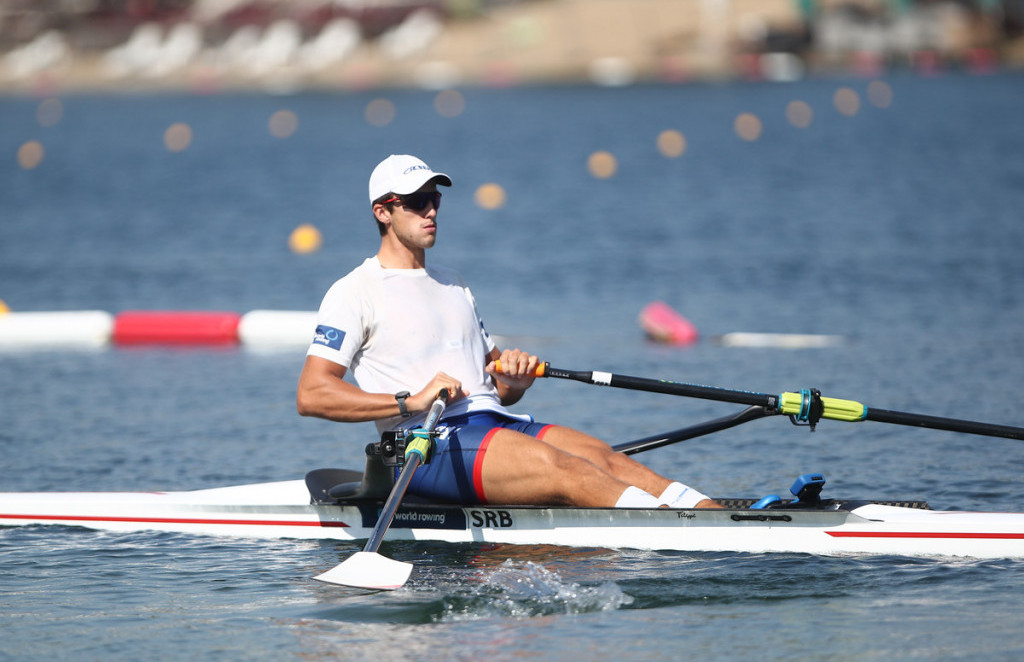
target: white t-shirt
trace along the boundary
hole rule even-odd
[[[318,313],[316,334],[306,356],[316,356],[344,365],[362,390],[375,393],[419,392],[440,370],[458,379],[471,397],[456,402],[445,411],[445,418],[470,411],[495,411],[508,413],[501,405],[493,380],[485,371],[485,357],[495,346],[478,316],[472,294],[458,273],[449,269],[431,266],[424,269],[383,269],[376,257],[370,257],[347,275],[335,282],[325,295]],[[393,417],[376,421],[379,432],[388,429],[399,423],[409,426],[419,422]]]

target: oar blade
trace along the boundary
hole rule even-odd
[[[394,590],[402,587],[407,581],[413,568],[412,564],[391,559],[374,552],[360,551],[333,568],[313,578],[323,582],[344,586],[374,590]]]

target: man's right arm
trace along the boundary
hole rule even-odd
[[[308,355],[300,375],[297,391],[297,410],[300,415],[317,417],[340,422],[359,422],[372,421],[400,416],[401,412],[394,394],[369,393],[344,379],[347,367],[321,357]],[[426,387],[406,399],[407,410],[413,414],[427,411],[441,389],[447,389],[451,395],[450,403],[468,395],[463,389],[460,381],[443,373],[438,373]]]
[[[317,417],[340,422],[361,422],[387,418],[400,415],[398,404],[393,395],[368,393],[344,379],[347,367],[317,356],[307,356],[299,379],[297,393],[297,410],[300,415]]]

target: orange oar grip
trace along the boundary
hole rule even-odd
[[[534,374],[535,377],[545,377],[546,371],[548,364],[547,362],[542,362],[536,366]],[[495,367],[498,371],[502,371],[502,366],[500,360],[495,360]]]

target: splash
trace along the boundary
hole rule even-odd
[[[477,582],[448,596],[439,621],[455,621],[504,617],[527,618],[537,616],[586,613],[616,610],[633,602],[633,598],[625,593],[613,581],[594,586],[586,586],[566,581],[556,573],[536,563],[507,560],[500,565],[479,575]]]

